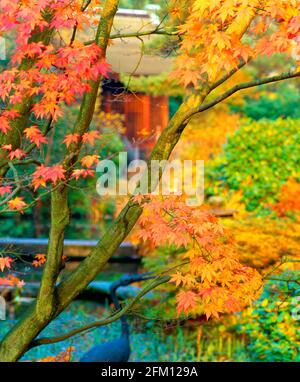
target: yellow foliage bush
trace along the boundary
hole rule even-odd
[[[300,255],[300,218],[299,216],[294,219],[277,219],[269,217],[256,217],[252,215],[248,215],[242,219],[237,218],[233,220],[229,220],[225,222],[226,226],[230,229],[234,236],[237,249],[240,255],[240,260],[246,264],[262,270],[267,269],[278,263],[283,259],[299,259]],[[290,268],[297,269],[297,263],[287,263],[285,266]]]

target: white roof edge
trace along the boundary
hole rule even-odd
[[[150,16],[149,12],[145,10],[130,9],[120,8],[119,8],[117,12],[117,15],[121,15],[134,16],[146,17],[149,18]]]

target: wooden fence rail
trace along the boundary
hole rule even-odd
[[[18,253],[21,255],[34,255],[38,253],[46,253],[47,251],[48,239],[38,238],[0,238],[0,252],[4,250],[8,252],[11,251]],[[78,261],[87,256],[93,248],[97,245],[98,241],[96,240],[64,240],[64,255],[70,258]],[[136,248],[131,242],[123,242],[119,248],[115,256],[112,257],[111,262],[137,262],[139,259]]]

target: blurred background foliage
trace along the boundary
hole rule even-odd
[[[231,108],[232,111],[240,113],[244,116],[251,118],[253,120],[259,120],[264,119],[271,120],[275,120],[279,118],[285,118],[300,119],[300,111],[298,106],[300,101],[300,91],[293,83],[283,83],[274,87],[262,87],[260,93],[253,96],[245,96],[245,102],[241,105],[233,105]]]
[[[233,237],[242,262],[258,269],[267,281],[261,298],[251,307],[241,314],[222,317],[220,321],[190,320],[182,325],[185,338],[184,350],[196,345],[196,360],[222,360],[271,362],[276,361],[298,362],[300,354],[299,320],[291,315],[294,309],[299,309],[296,298],[299,294],[300,231],[299,172],[300,155],[299,114],[299,83],[287,82],[245,91],[229,99],[220,105],[192,119],[171,158],[179,159],[203,159],[205,163],[205,201],[210,208],[236,209],[235,218],[222,220],[223,225]],[[180,250],[170,247],[153,249],[141,246],[144,268],[157,270],[174,266],[183,255]],[[164,87],[171,100],[181,97],[181,88],[173,86],[166,74],[156,78],[140,78],[130,84],[135,90],[146,89],[154,94],[163,94]],[[169,321],[175,314],[175,297],[167,285],[160,289],[168,298],[153,300],[152,316]],[[273,62],[272,67],[266,68],[263,60],[250,65],[250,70],[239,72],[235,81],[244,82],[252,78],[273,74],[283,65],[279,55]],[[228,81],[220,91],[230,88],[232,82]],[[178,328],[171,336],[177,340]]]
[[[216,158],[213,162],[208,165],[207,172],[208,184],[212,189],[207,188],[207,192],[215,192],[218,186],[232,190],[242,190],[243,194],[242,201],[245,202],[247,210],[252,211],[258,209],[264,209],[269,203],[274,203],[282,185],[292,176],[297,178],[299,176],[300,146],[300,141],[299,120],[287,119],[280,118],[274,121],[265,118],[258,121],[250,120],[246,120],[242,122],[240,127],[233,135],[228,138],[222,154]]]
[[[300,340],[299,342],[300,329],[299,322],[294,318],[292,313],[299,314],[299,300],[295,299],[300,293],[299,284],[288,281],[291,279],[295,279],[299,278],[299,272],[290,272],[286,271],[281,276],[282,281],[276,281],[275,276],[273,281],[268,281],[265,286],[264,291],[259,301],[238,316],[235,326],[237,333],[247,334],[248,340],[246,347],[248,354],[251,354],[251,361],[258,362],[299,362],[300,358]]]
[[[95,178],[76,180],[76,186],[71,189],[69,193],[69,202],[72,207],[71,214],[71,224],[67,227],[66,236],[69,239],[89,239],[98,238],[112,221],[116,210],[114,202],[107,198],[102,201],[96,190],[97,173]],[[50,199],[47,195],[32,208],[28,209],[24,214],[8,214],[1,216],[0,233],[0,237],[9,237],[13,231],[15,237],[48,237],[49,228],[49,207]],[[123,127],[123,122],[121,116],[101,112],[97,114],[92,123],[91,129],[101,132],[101,140],[96,140],[94,148],[102,160],[108,158],[112,160],[118,165],[118,153],[124,149],[124,145],[120,133]],[[62,142],[66,134],[71,133],[73,123],[76,118],[79,108],[75,106],[66,108],[64,118],[59,120],[50,134],[48,142],[41,154],[45,159],[46,165],[51,165],[52,161],[57,162],[58,158],[62,157],[65,145]],[[18,165],[18,174],[22,176],[33,169],[27,165],[24,167]],[[88,155],[88,147],[82,155]],[[43,194],[43,190],[38,192]]]

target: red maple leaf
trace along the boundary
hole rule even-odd
[[[58,164],[50,167],[43,166],[45,165],[38,166],[36,170],[33,174],[33,179],[32,183],[34,186],[35,191],[40,185],[45,186],[46,182],[49,181],[53,183],[54,185],[60,180],[64,180],[65,178],[65,170],[62,165]]]
[[[5,194],[7,194],[11,193],[12,188],[13,187],[8,185],[6,186],[1,186],[0,189],[0,193],[1,197],[4,197]]]
[[[32,126],[30,127],[25,129],[24,132],[26,136],[26,138],[30,140],[30,142],[34,143],[39,148],[42,143],[47,143],[47,139],[46,139],[38,128],[37,126]]]
[[[65,143],[67,147],[68,148],[72,143],[76,143],[78,142],[80,138],[79,134],[70,134],[66,135],[63,141],[63,143]]]
[[[84,134],[82,138],[83,143],[89,143],[90,145],[94,145],[95,143],[95,139],[99,139],[100,137],[99,132],[94,130],[95,131],[91,131]]]
[[[77,180],[81,177],[85,179],[85,178],[89,176],[93,177],[94,175],[94,170],[88,169],[75,169],[72,174],[72,178],[75,178]]]
[[[24,151],[20,149],[16,149],[16,150],[10,152],[8,156],[12,161],[15,158],[19,160],[20,159],[25,156],[26,156],[26,153]]]

